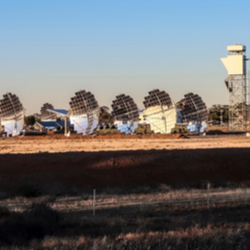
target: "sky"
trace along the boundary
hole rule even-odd
[[[112,101],[118,95],[123,93],[132,97],[141,110],[143,106],[143,100],[150,90],[158,88],[167,92],[174,102],[178,102],[186,93],[191,92],[200,95],[209,107],[214,104],[228,104],[228,95],[224,82],[227,72],[219,58],[227,56],[226,45],[242,44],[250,48],[250,0],[212,0],[208,1],[188,0],[79,0],[1,0],[0,7],[0,97],[7,92],[15,93],[19,97],[25,108],[26,115],[40,112],[42,105],[47,102],[53,104],[55,108],[62,108],[69,109],[70,98],[78,91],[83,89],[94,94],[100,106],[107,106],[111,108]]]

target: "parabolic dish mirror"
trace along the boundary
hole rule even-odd
[[[144,104],[145,108],[143,112],[143,116],[147,124],[150,124],[151,130],[153,130],[155,134],[156,133],[165,133],[163,134],[171,133],[171,130],[175,127],[177,120],[177,113],[176,108],[168,93],[164,91],[160,91],[159,89],[155,89],[151,91],[150,91],[148,96],[147,96],[143,99],[145,99]]]
[[[91,92],[86,92],[85,90],[81,90],[81,91],[76,92],[74,97],[71,98],[70,107],[70,120],[71,124],[74,124],[74,129],[78,132],[76,133],[81,133],[84,135],[92,134],[95,128],[96,129],[97,128],[99,120],[99,106],[97,101],[94,96]]]
[[[183,96],[186,97],[180,101],[181,109],[182,121],[183,123],[187,123],[187,128],[191,131],[189,132],[193,132],[200,133],[205,131],[203,130],[207,127],[208,117],[208,111],[206,105],[203,101],[201,97],[199,95],[191,93],[189,93]]]
[[[112,115],[115,120],[114,124],[116,125],[117,129],[121,131],[121,133],[124,133],[128,134],[133,133],[138,126],[139,122],[139,111],[137,106],[133,99],[128,95],[123,94],[116,96],[116,98],[112,103],[112,110],[113,108]]]
[[[46,103],[41,107],[40,113],[41,111],[41,121],[56,121],[57,115],[54,113],[47,111],[49,110],[53,110],[54,108],[52,104]]]
[[[24,109],[22,104],[17,96],[10,93],[6,93],[8,94],[3,95],[3,99],[0,100],[0,113],[1,125],[4,126],[4,130],[9,134],[13,134],[11,135],[14,136],[19,135],[24,125]]]

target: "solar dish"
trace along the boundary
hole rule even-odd
[[[82,133],[83,135],[87,135],[93,133],[94,129],[98,126],[99,118],[99,106],[97,101],[94,96],[91,92],[86,92],[85,90],[81,90],[81,91],[76,92],[74,97],[71,98],[70,107],[70,120],[71,124],[74,124],[74,128],[77,133]]]
[[[48,103],[45,103],[41,108],[40,113],[41,111],[41,121],[56,121],[57,115],[53,113],[48,111],[49,110],[54,109],[53,105]]]
[[[183,96],[186,97],[180,101],[181,105],[181,108],[182,122],[188,124],[187,127],[190,131],[191,132],[195,132],[197,133],[204,132],[204,130],[207,126],[208,118],[208,111],[205,104],[200,96],[196,94],[190,93],[187,94]]]
[[[114,124],[116,125],[117,129],[121,131],[121,133],[125,133],[128,134],[133,133],[138,126],[139,122],[139,111],[137,106],[134,101],[129,95],[122,94],[115,97],[117,98],[112,102],[112,110],[113,108],[112,115],[115,120]]]
[[[8,94],[3,95],[3,99],[0,100],[0,113],[1,125],[4,126],[4,131],[13,136],[19,135],[24,125],[24,109],[22,104],[17,96],[10,93],[6,93]]]
[[[155,133],[165,133],[163,134],[171,133],[172,128],[174,128],[176,124],[177,120],[177,112],[174,104],[169,95],[169,94],[164,91],[160,91],[159,89],[155,89],[151,91],[150,91],[148,96],[144,97],[145,101],[143,102],[145,107],[143,114],[146,123],[150,124],[151,128],[154,132]]]

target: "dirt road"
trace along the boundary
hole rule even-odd
[[[47,139],[42,140],[40,139],[29,138],[21,139],[0,139],[0,154],[18,154],[46,152],[56,153],[57,152],[79,152],[83,151],[87,152],[108,151],[142,150],[161,149],[199,149],[222,148],[250,148],[250,138],[244,137],[238,137],[215,138],[205,138],[177,139],[149,139],[151,138],[143,139],[138,138],[136,139],[90,139],[55,139],[51,140]]]

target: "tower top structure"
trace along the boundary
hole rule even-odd
[[[221,58],[221,60],[225,67],[228,73],[228,77],[226,78],[225,83],[229,93],[229,131],[246,131],[247,125],[247,96],[248,90],[246,72],[246,46],[240,44],[231,45],[227,46],[228,53],[227,57]]]
[[[227,70],[228,71],[228,75],[245,75],[246,73],[246,57],[245,53],[246,49],[246,46],[238,44],[234,45],[231,45],[227,46],[228,56],[224,58],[221,58],[221,60],[223,64]]]
[[[233,52],[238,53],[247,51],[246,50],[246,46],[239,44],[235,44],[237,45],[228,45],[227,47],[227,51],[229,52]]]

